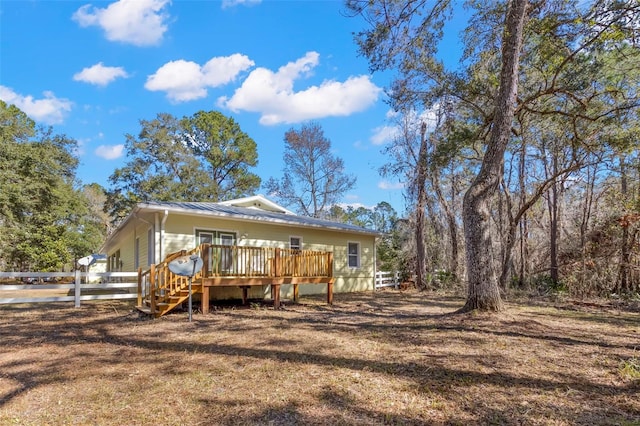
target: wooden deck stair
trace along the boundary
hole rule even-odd
[[[147,272],[149,279],[147,291],[143,296],[140,281],[138,291],[139,295],[137,309],[142,312],[157,318],[166,314],[187,301],[189,297],[189,291],[188,278],[176,275],[170,271],[168,266],[171,261],[179,257],[193,254],[198,252],[198,248],[190,251],[183,250],[168,255],[162,263],[156,265],[152,265],[151,269]],[[193,294],[201,294],[203,290],[202,278],[199,272],[193,277],[191,288]]]
[[[152,315],[157,318],[167,313],[168,313],[188,300],[189,295],[188,284],[180,285],[180,290],[172,294],[167,292],[163,295],[156,292],[155,309],[153,312],[150,297],[144,298],[142,306],[137,306],[137,309],[147,314]],[[192,294],[202,294],[202,284],[198,283],[192,282]]]

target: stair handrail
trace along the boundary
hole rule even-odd
[[[151,264],[147,271],[140,270],[140,284],[142,281],[142,277],[147,276],[147,284],[144,296],[139,298],[140,301],[149,298],[151,312],[156,312],[156,297],[161,294],[166,299],[187,287],[188,283],[187,278],[179,276],[170,271],[168,264],[172,261],[179,257],[202,253],[203,243],[194,249],[190,250],[182,250],[168,254],[162,262],[155,264]],[[197,279],[201,278],[202,271],[198,271],[192,278]],[[141,284],[138,291],[142,292]]]

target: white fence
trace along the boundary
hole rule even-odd
[[[385,287],[393,287],[397,289],[399,285],[399,278],[400,280],[399,272],[383,271],[377,271],[375,279],[375,288],[377,289]]]
[[[80,307],[82,301],[92,300],[137,299],[138,277],[138,272],[110,272],[100,273],[82,272],[78,270],[74,272],[0,272],[0,279],[12,279],[18,281],[34,281],[30,284],[0,284],[0,304],[36,303],[51,302],[74,302],[76,307]],[[25,298],[25,293],[33,296]],[[39,296],[31,295],[39,292]],[[4,297],[5,295],[18,297]],[[63,281],[61,284],[56,281]]]

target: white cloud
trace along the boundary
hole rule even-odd
[[[104,66],[102,62],[99,63],[87,68],[85,68],[80,72],[75,74],[72,78],[76,81],[79,81],[104,87],[118,78],[126,78],[129,76],[123,67],[114,67]]]
[[[377,185],[379,189],[386,190],[394,190],[403,189],[405,185],[403,182],[390,182],[386,180],[382,180]]]
[[[152,91],[165,91],[169,99],[176,102],[184,102],[206,97],[208,88],[221,86],[232,81],[242,72],[253,66],[254,62],[244,55],[234,54],[226,57],[214,57],[202,66],[194,62],[182,60],[172,61],[165,64],[158,69],[155,74],[149,76],[145,85],[146,89]]]
[[[238,5],[242,5],[251,6],[261,3],[262,0],[223,0],[222,3],[222,9],[230,8]]]
[[[349,77],[344,83],[331,80],[325,81],[319,86],[313,86],[298,92],[294,92],[293,85],[295,80],[310,73],[319,62],[319,53],[309,51],[304,57],[283,66],[276,72],[263,68],[258,68],[251,72],[240,88],[239,87],[231,98],[224,97],[218,98],[218,105],[228,108],[235,112],[242,110],[261,113],[260,123],[264,125],[273,125],[281,123],[293,123],[331,116],[345,116],[364,110],[377,100],[381,89],[372,83],[368,76]]]
[[[119,0],[104,8],[98,8],[88,4],[81,7],[72,15],[72,19],[76,21],[81,27],[98,26],[104,29],[107,40],[128,43],[139,46],[146,46],[159,44],[168,28],[166,22],[169,16],[164,10],[165,6],[171,2],[168,0]]]
[[[95,153],[97,156],[107,160],[113,160],[119,158],[123,155],[124,147],[123,143],[116,145],[101,145],[96,148]]]
[[[397,126],[390,126],[387,125],[374,128],[372,131],[373,134],[370,139],[373,145],[382,145],[386,143],[391,141],[399,135],[399,130]]]
[[[35,99],[29,95],[25,96],[18,94],[8,87],[0,85],[0,99],[9,104],[13,104],[34,120],[40,122],[47,124],[58,124],[63,122],[66,114],[72,109],[73,104],[70,100],[63,98],[57,98],[53,92],[47,91],[43,92],[44,99]]]

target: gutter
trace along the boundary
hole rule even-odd
[[[158,220],[158,212],[156,212],[155,217],[155,223],[152,223],[142,218],[138,215],[141,209],[137,207],[132,214],[135,219],[145,223],[153,228],[154,232],[154,240],[156,239],[155,236],[156,232],[158,232],[160,238],[157,239],[160,241],[154,241],[154,247],[155,245],[153,263],[160,263],[163,258],[163,252],[162,248],[164,240],[164,227],[167,222],[167,218],[169,215],[169,211],[165,210],[161,221]],[[134,224],[134,236],[136,228]]]
[[[160,237],[159,254],[159,258],[157,263],[161,262],[164,258],[163,248],[164,244],[165,224],[169,213],[167,209],[165,209],[163,213],[163,215],[160,226]]]

